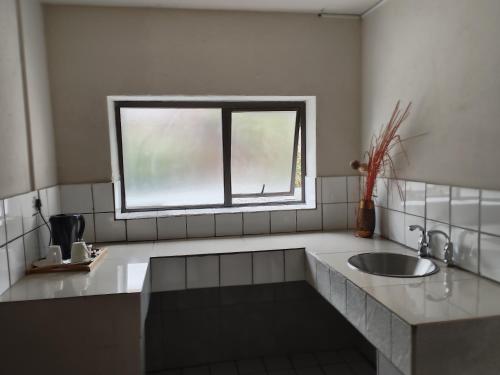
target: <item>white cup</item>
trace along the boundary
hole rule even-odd
[[[62,254],[61,249],[59,245],[52,245],[48,247],[46,259],[47,259],[48,263],[53,264],[61,264],[62,262]]]
[[[72,244],[71,251],[71,263],[81,263],[87,261],[89,258],[89,253],[86,245],[85,242],[75,242]]]

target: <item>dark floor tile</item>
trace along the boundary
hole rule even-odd
[[[356,363],[351,363],[350,366],[352,369],[354,374],[357,375],[376,375],[376,371],[374,367],[372,366],[367,362],[358,362]]]
[[[309,367],[307,368],[299,368],[295,369],[297,375],[325,375],[320,367]]]
[[[342,350],[338,352],[339,354],[346,362],[351,363],[366,362],[366,360],[358,351],[354,350]]]
[[[340,363],[344,362],[343,358],[340,356],[338,352],[334,351],[330,351],[328,352],[321,352],[313,354],[315,355],[315,356],[318,360],[321,366],[322,365],[326,365]]]
[[[288,369],[284,370],[280,370],[270,371],[269,370],[268,375],[297,375],[295,371],[292,369]]]
[[[323,365],[323,370],[326,375],[353,375],[355,374],[347,364],[343,363],[344,364],[335,364],[324,366]]]
[[[297,354],[292,356],[292,362],[295,369],[306,368],[314,367],[319,365],[318,361],[317,360],[314,356],[314,355],[309,353],[305,353],[303,354]]]
[[[241,360],[237,362],[238,370],[240,375],[247,375],[259,373],[265,373],[265,368],[263,362],[259,359],[248,359],[246,360]]]
[[[283,356],[284,357],[270,357],[264,358],[264,360],[265,366],[268,372],[279,370],[287,370],[292,369],[292,365],[289,359],[288,358]]]
[[[209,367],[207,366],[198,366],[196,367],[190,367],[182,369],[182,375],[210,375]]]
[[[212,364],[210,366],[211,375],[238,375],[238,372],[237,367],[235,362],[231,361],[229,362],[224,362]]]

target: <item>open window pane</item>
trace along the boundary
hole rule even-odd
[[[222,117],[220,108],[122,108],[120,110],[122,137],[123,175],[125,191],[126,209],[148,207],[191,206],[224,204],[222,136]]]
[[[297,111],[263,111],[233,112],[231,120],[231,180],[233,196],[263,196],[275,194],[292,195],[295,186],[294,149],[296,134]]]

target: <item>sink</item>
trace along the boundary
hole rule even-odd
[[[348,260],[348,264],[352,267],[363,272],[375,275],[394,277],[421,277],[430,275],[439,271],[439,267],[431,260],[395,253],[379,252],[381,253],[365,253],[352,256]]]

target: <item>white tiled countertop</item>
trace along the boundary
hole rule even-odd
[[[378,238],[371,240],[356,238],[353,233],[345,232],[311,233],[183,240],[140,243],[113,244],[108,246],[109,252],[99,265],[90,273],[39,274],[26,276],[0,296],[0,302],[6,302],[141,292],[144,286],[150,258],[155,257],[181,256],[305,248],[308,254],[312,255],[325,265],[341,274],[348,280],[393,312],[412,325],[461,319],[479,318],[500,315],[500,285],[459,269],[447,268],[440,263],[441,270],[436,274],[422,278],[392,278],[366,274],[350,268],[347,264],[347,259],[356,253],[376,251],[387,251],[415,255],[413,251],[399,244]]]

